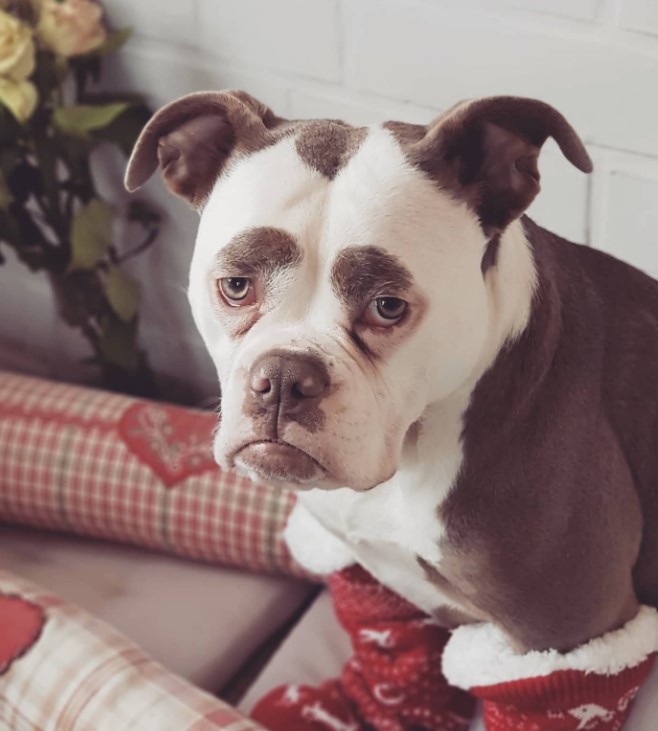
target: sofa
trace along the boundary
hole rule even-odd
[[[0,617],[7,618],[0,630],[0,729],[54,731],[144,729],[257,731],[260,727],[247,717],[255,702],[274,686],[288,682],[314,683],[337,674],[350,652],[349,642],[334,617],[331,601],[320,580],[295,565],[282,540],[282,531],[294,501],[294,494],[251,483],[238,476],[221,472],[212,461],[208,447],[216,415],[0,372]],[[630,731],[655,731],[658,727],[658,668],[638,696],[626,728]],[[475,718],[472,729],[482,730],[481,719]]]

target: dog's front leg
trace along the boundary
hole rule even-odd
[[[624,724],[632,701],[653,665],[658,647],[658,611],[643,605],[635,617],[621,628],[591,640],[569,652],[563,653],[553,650],[516,653],[509,638],[493,624],[463,626],[455,630],[444,651],[443,668],[448,682],[483,699],[486,731],[618,731]]]

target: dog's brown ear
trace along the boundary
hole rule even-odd
[[[592,172],[592,162],[580,138],[563,116],[551,106],[538,100],[516,97],[498,96],[459,103],[431,124],[425,137],[416,144],[416,159],[422,168],[458,197],[466,200],[477,215],[486,234],[495,235],[526,210],[540,189],[537,157],[548,136],[554,138],[566,158],[582,172]]]
[[[172,192],[184,198],[196,209],[201,207],[223,168],[232,156],[241,152],[252,152],[268,144],[272,137],[272,129],[282,122],[268,107],[242,91],[194,93],[181,98],[160,109],[145,126],[138,140],[128,163],[125,179],[126,188],[132,192],[145,183],[159,166],[166,184]]]

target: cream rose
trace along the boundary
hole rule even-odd
[[[43,43],[54,52],[65,57],[79,55],[95,49],[104,43],[107,37],[107,32],[102,22],[103,11],[100,5],[92,0],[42,0],[40,17],[37,32]]]
[[[0,77],[5,77],[17,81],[23,81],[33,72],[35,65],[35,52],[31,29],[26,25],[10,14],[0,10]]]
[[[16,81],[6,78],[0,77],[0,104],[6,106],[19,121],[23,122],[27,120],[33,113],[37,103],[37,91],[35,86],[29,81]]]

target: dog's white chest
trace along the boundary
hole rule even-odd
[[[312,571],[325,574],[356,562],[362,565],[384,584],[427,612],[446,606],[462,609],[430,580],[421,564],[420,559],[441,571],[441,543],[445,530],[438,509],[454,484],[462,465],[463,455],[461,441],[462,417],[468,402],[470,392],[466,391],[441,407],[426,413],[417,441],[405,451],[403,465],[391,480],[363,493],[346,488],[331,490],[314,489],[300,494],[286,533],[286,539],[296,559]]]
[[[438,512],[437,489],[424,491],[404,490],[403,486],[392,481],[366,493],[358,493],[346,488],[334,491],[313,490],[301,495],[286,537],[296,558],[313,570],[325,573],[356,562],[362,565],[382,582],[428,613],[445,604],[455,605],[428,579],[418,559],[423,559],[434,566],[439,566],[441,561],[440,543],[444,530]]]

